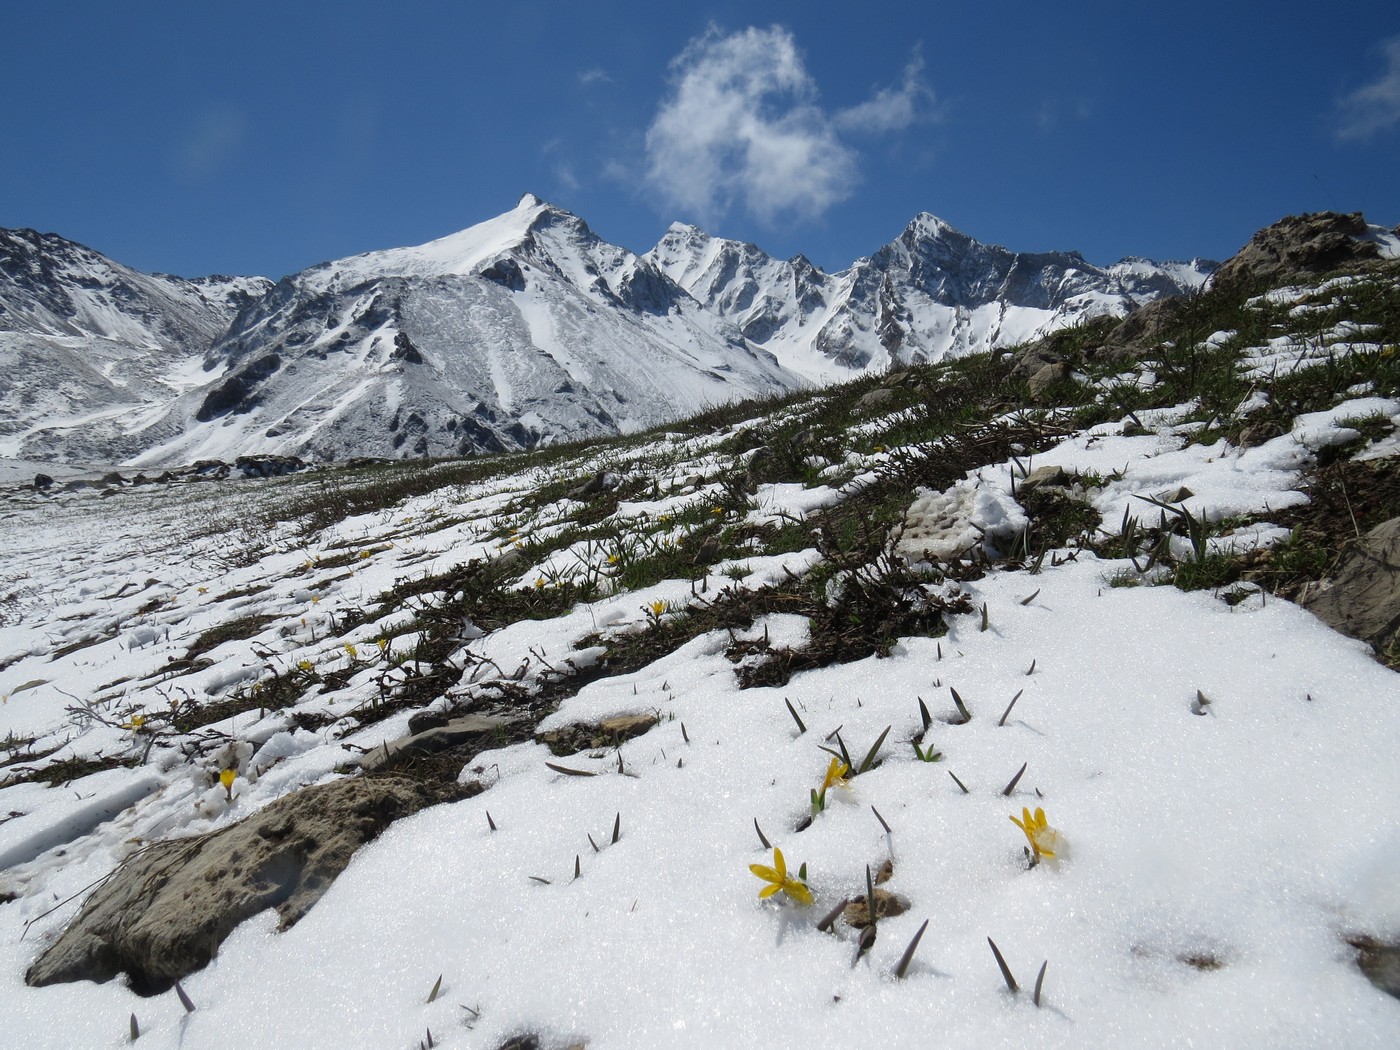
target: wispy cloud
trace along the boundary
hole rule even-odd
[[[613,79],[606,69],[595,67],[584,71],[578,74],[578,81],[581,86],[588,86],[599,84],[613,84]]]
[[[202,179],[216,173],[242,152],[248,134],[249,124],[245,113],[239,109],[227,106],[220,106],[206,110],[195,124],[176,145],[173,152],[173,161],[177,171],[188,179]]]
[[[921,78],[922,60],[916,55],[899,87],[882,90],[865,103],[833,114],[819,106],[817,85],[807,70],[791,33],[782,27],[750,28],[728,35],[713,26],[672,61],[672,92],[664,99],[646,135],[646,182],[669,206],[679,206],[703,221],[715,219],[737,204],[767,224],[781,218],[812,219],[851,195],[859,181],[858,153],[842,140],[850,132],[885,133],[909,126],[933,97]]]
[[[834,117],[834,123],[840,131],[881,134],[901,130],[932,113],[935,100],[933,93],[922,77],[924,63],[921,52],[917,48],[914,55],[905,68],[902,84],[895,88],[883,88],[867,101],[837,112]]]
[[[1381,47],[1387,61],[1387,68],[1379,78],[1367,84],[1340,100],[1339,107],[1343,122],[1336,132],[1338,138],[1343,140],[1362,139],[1390,129],[1400,123],[1400,35],[1383,41]]]

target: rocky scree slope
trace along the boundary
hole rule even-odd
[[[137,272],[77,243],[31,230],[0,230],[0,456],[42,458],[63,456],[111,463],[111,449],[122,447],[125,433],[141,425],[144,414],[161,408],[181,392],[205,382],[202,357],[243,308],[262,297],[272,283],[261,277],[209,277],[195,280]]]

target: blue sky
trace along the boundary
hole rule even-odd
[[[0,72],[0,225],[58,232],[138,268],[194,276],[212,272],[282,275],[329,258],[433,239],[509,209],[526,190],[578,213],[604,238],[642,252],[677,218],[836,270],[894,238],[917,211],[931,211],[980,240],[1022,250],[1076,249],[1102,265],[1132,253],[1157,258],[1228,257],[1256,229],[1288,213],[1326,208],[1364,211],[1373,222],[1400,223],[1400,3],[1386,2],[1040,3],[613,3],[365,3],[118,4],[106,2],[0,5],[0,37],[8,43]]]

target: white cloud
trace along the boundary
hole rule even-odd
[[[610,84],[614,81],[606,69],[595,67],[584,71],[578,74],[578,82],[583,86],[590,86],[596,84]]]
[[[1376,81],[1366,85],[1342,99],[1339,107],[1345,121],[1337,131],[1338,139],[1361,139],[1388,130],[1400,122],[1400,35],[1383,41],[1382,48],[1387,58],[1388,68]]]
[[[230,107],[216,107],[206,111],[192,129],[175,147],[173,157],[176,169],[187,178],[198,179],[214,175],[242,151],[248,133],[248,119],[241,110]]]
[[[871,133],[885,133],[904,129],[931,112],[934,99],[932,91],[922,79],[924,64],[921,54],[917,52],[905,68],[903,83],[897,88],[880,89],[870,100],[838,112],[834,119],[836,126],[844,131]]]
[[[768,224],[780,218],[811,219],[851,196],[859,180],[857,153],[842,140],[842,133],[856,129],[878,133],[901,129],[918,118],[921,104],[932,95],[919,77],[923,62],[916,56],[899,88],[882,90],[866,103],[831,115],[817,105],[817,85],[806,69],[791,33],[782,27],[750,28],[727,36],[713,26],[672,61],[672,92],[662,103],[646,135],[647,182],[669,205],[684,208],[703,221],[718,217],[737,204]]]

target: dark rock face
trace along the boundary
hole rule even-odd
[[[406,333],[401,331],[396,334],[394,342],[394,351],[390,354],[392,360],[398,360],[413,364],[423,364],[425,359]]]
[[[196,419],[202,422],[233,412],[246,412],[257,403],[255,391],[258,385],[277,371],[281,364],[281,358],[275,353],[270,353],[254,361],[227,379],[207,395],[196,415]]]
[[[493,282],[513,291],[523,291],[526,287],[526,280],[520,266],[514,259],[505,258],[480,271],[479,275],[483,278]]]
[[[1247,244],[1215,273],[1212,284],[1218,288],[1278,282],[1300,274],[1325,272],[1380,257],[1377,244],[1361,239],[1369,230],[1361,213],[1320,212],[1287,217],[1255,234]]]
[[[25,974],[31,987],[81,980],[106,981],[125,971],[136,991],[155,994],[208,963],[237,924],[267,908],[276,908],[284,930],[304,916],[363,845],[377,837],[389,824],[432,804],[466,797],[473,791],[455,784],[429,784],[397,777],[347,779],[304,789],[274,802],[242,822],[204,836],[160,842],[133,855],[88,899],[80,913]]]

